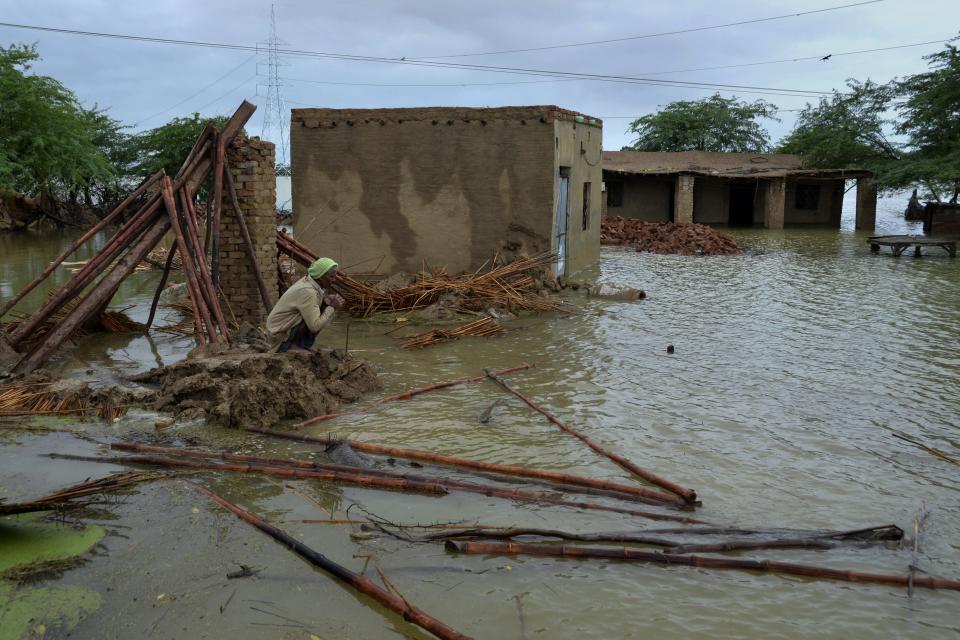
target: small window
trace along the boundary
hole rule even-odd
[[[619,181],[615,181],[613,182],[606,182],[605,184],[607,195],[607,207],[610,208],[623,207],[623,195],[624,191],[623,182]]]
[[[590,181],[583,184],[583,200],[582,223],[582,230],[585,231],[590,227],[590,207],[591,185]]]
[[[795,208],[799,210],[817,210],[819,207],[820,185],[811,185],[797,184],[795,191]]]

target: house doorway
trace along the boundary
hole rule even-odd
[[[567,252],[567,236],[570,168],[562,166],[559,171],[558,180],[557,208],[554,220],[554,235],[556,243],[556,250],[555,276],[559,277],[565,275]]]
[[[755,187],[752,185],[744,185],[732,184],[729,188],[729,210],[728,225],[732,227],[748,227],[753,226],[754,218],[754,203]]]

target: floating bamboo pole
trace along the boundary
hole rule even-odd
[[[539,406],[530,399],[515,389],[496,373],[485,370],[486,375],[512,394],[520,399],[533,409],[546,417],[549,421],[562,430],[577,438],[597,453],[606,457],[621,467],[642,478],[681,497],[690,504],[697,504],[696,492],[691,489],[685,488],[637,465],[623,456],[614,453],[601,446],[593,440],[561,421],[556,417]]]
[[[561,484],[604,490],[612,493],[651,499],[666,503],[678,504],[685,502],[679,497],[652,489],[603,480],[599,480],[561,472],[483,462],[429,452],[398,448],[353,440],[345,441],[356,451],[399,458],[429,462],[435,464],[554,482]],[[329,444],[329,438],[313,437],[299,434],[252,427],[246,430],[274,437],[308,443]]]
[[[408,399],[426,392],[443,389],[467,383],[478,382],[486,379],[486,375],[478,375],[429,385],[386,397],[364,406],[337,413],[325,414],[302,421],[296,426],[304,427],[341,416],[368,412],[375,408],[392,401]],[[503,375],[531,368],[536,365],[530,363],[498,371],[497,375]]]
[[[345,583],[402,616],[406,620],[445,640],[470,640],[468,636],[463,635],[409,603],[406,599],[393,594],[378,586],[369,579],[350,570],[331,560],[280,529],[264,521],[208,489],[195,483],[190,483],[193,488],[209,497],[244,521],[254,526],[284,545],[314,565],[321,568],[340,581]]]
[[[345,465],[318,462],[304,459],[268,457],[219,451],[152,446],[133,443],[112,443],[111,449],[144,453],[155,453],[169,456],[246,462],[270,466],[291,466],[299,468],[340,472],[357,473],[374,476],[403,479],[429,483],[439,483],[450,489],[520,500],[537,501],[554,497],[544,492],[519,489],[506,489],[448,478],[401,471],[354,467]],[[593,491],[590,489],[549,484],[549,488],[562,492]],[[663,506],[663,502],[619,495],[615,495],[619,499],[639,500],[649,504]]]
[[[654,552],[628,547],[615,548],[533,544],[469,542],[446,541],[447,551],[470,554],[497,555],[527,555],[572,558],[602,558],[670,565],[682,565],[702,568],[753,571],[852,582],[879,584],[902,587],[908,587],[909,576],[870,573],[766,560],[739,559],[722,557],[711,557]],[[913,577],[913,586],[934,589],[960,590],[960,581],[928,577]]]

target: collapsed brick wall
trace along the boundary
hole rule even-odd
[[[226,154],[236,187],[239,204],[252,240],[258,269],[266,285],[271,305],[276,303],[278,296],[276,241],[276,210],[275,144],[255,138],[239,136],[227,150]],[[226,303],[225,313],[229,317],[233,315],[237,321],[260,325],[265,323],[267,312],[264,308],[237,219],[233,212],[230,196],[225,186],[221,227],[220,264],[220,284]]]

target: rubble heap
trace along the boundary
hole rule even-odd
[[[601,243],[608,245],[627,245],[635,247],[637,251],[644,251],[661,254],[698,255],[734,255],[742,253],[742,249],[732,237],[703,224],[683,224],[660,222],[648,222],[620,217],[612,217],[603,220],[601,228]]]

